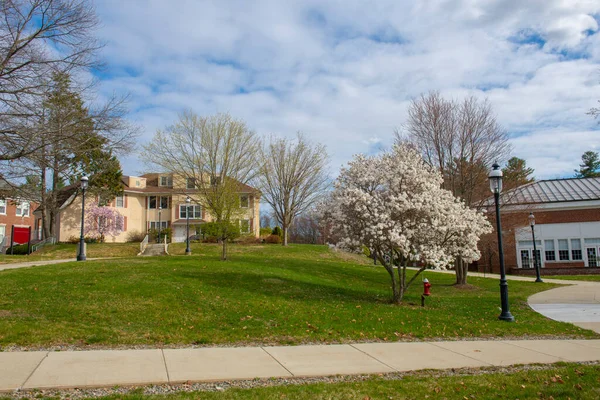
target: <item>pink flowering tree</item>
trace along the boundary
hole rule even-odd
[[[85,235],[96,238],[101,242],[105,241],[106,236],[110,236],[115,237],[124,231],[124,218],[115,208],[96,206],[91,206],[86,212],[84,231]]]
[[[442,178],[438,171],[428,166],[411,146],[398,143],[390,152],[374,157],[358,155],[340,173],[330,198],[320,206],[321,219],[338,236],[338,246],[357,251],[366,245],[390,274],[393,299],[393,303],[399,304],[410,284],[427,268],[447,269],[458,257],[468,263],[480,258],[477,243],[482,234],[491,232],[491,226],[483,215],[470,208],[442,187]],[[409,280],[406,275],[407,266],[419,266],[417,273]]]

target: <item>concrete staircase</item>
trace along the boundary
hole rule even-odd
[[[141,256],[157,256],[166,255],[165,249],[165,245],[163,244],[148,244],[145,249]]]

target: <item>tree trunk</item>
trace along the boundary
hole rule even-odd
[[[468,264],[461,258],[463,257],[457,257],[454,264],[455,264],[456,278],[456,284],[459,285],[466,285],[467,283]]]
[[[282,223],[282,231],[283,235],[282,246],[288,246],[288,227],[286,223]]]
[[[221,259],[222,261],[226,261],[227,259],[227,239],[223,239],[222,242],[222,254]]]

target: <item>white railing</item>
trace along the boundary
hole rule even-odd
[[[149,237],[150,236],[146,235],[142,242],[140,244],[140,254],[144,252],[148,244],[149,238]]]
[[[47,245],[52,245],[56,244],[56,238],[54,237],[50,237],[46,239],[45,239],[40,242],[36,243],[37,244],[32,245],[31,252],[34,252]]]

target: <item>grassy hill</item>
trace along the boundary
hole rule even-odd
[[[136,345],[167,346],[198,344],[282,344],[412,340],[431,338],[445,339],[546,336],[590,337],[594,334],[571,325],[550,320],[530,310],[526,303],[527,296],[554,286],[520,282],[509,282],[511,309],[517,320],[514,324],[498,321],[500,299],[497,279],[469,278],[472,287],[465,289],[454,288],[454,275],[431,272],[424,273],[434,286],[425,308],[420,307],[420,282],[409,289],[402,306],[389,305],[391,293],[388,273],[362,256],[330,251],[326,246],[293,245],[288,248],[274,245],[230,246],[230,261],[219,261],[219,245],[194,244],[193,255],[148,258],[136,257],[42,266],[0,272],[0,346],[12,345],[38,347],[69,344],[77,346],[115,347]],[[170,246],[173,254],[183,254],[184,244]]]

